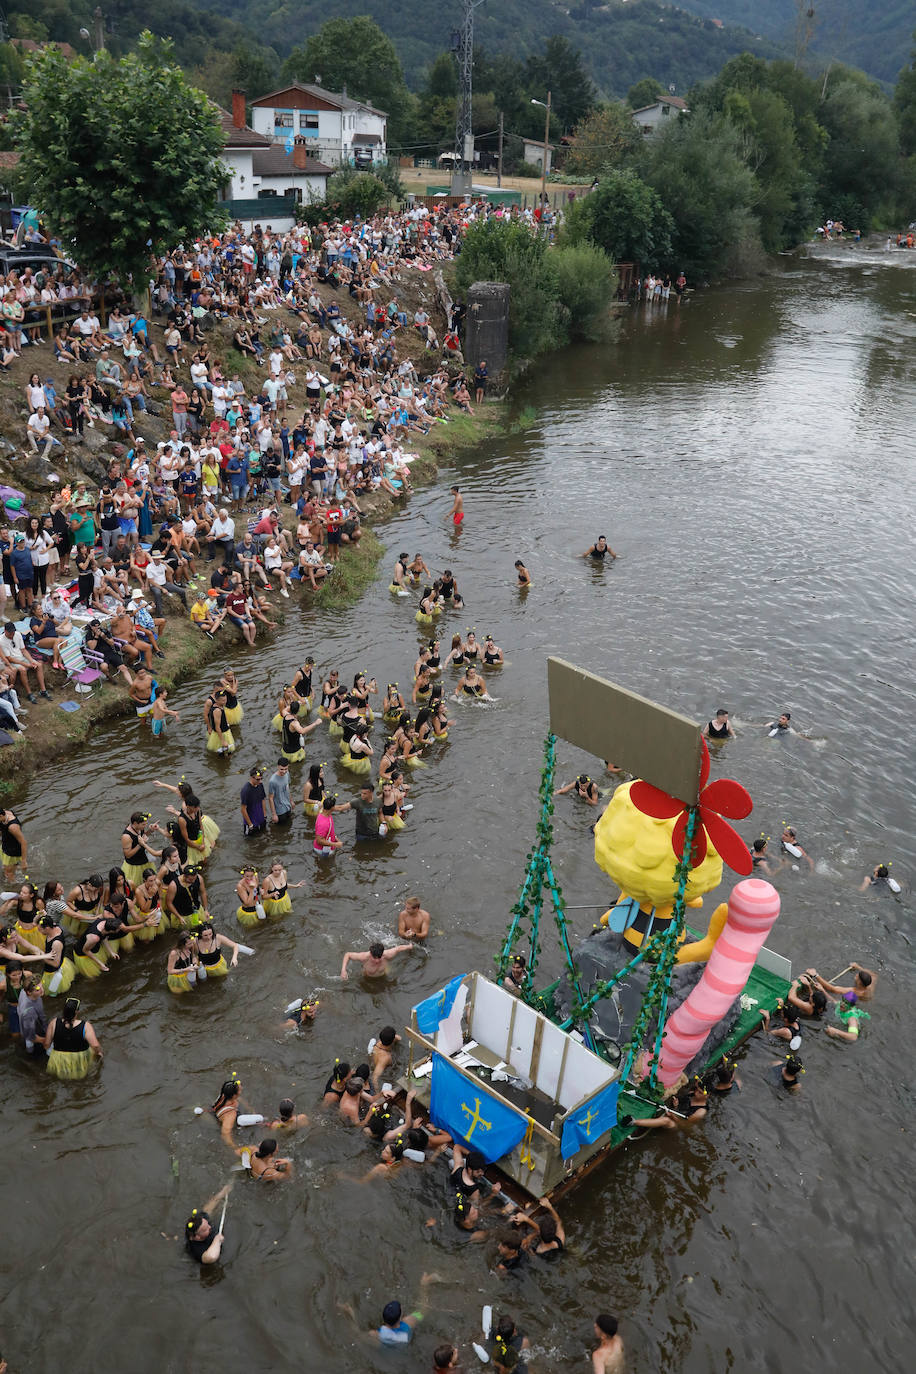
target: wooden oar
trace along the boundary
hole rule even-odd
[[[222,1234],[223,1230],[225,1217],[228,1204],[228,1193],[224,1201],[217,1234]]]

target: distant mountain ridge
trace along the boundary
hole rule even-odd
[[[862,69],[882,81],[894,84],[913,47],[916,24],[916,6],[912,0],[813,0],[807,0],[803,10],[814,12],[809,21],[812,33],[809,50],[826,60],[834,59]],[[748,27],[754,32],[785,46],[793,57],[796,51],[799,0],[680,0],[683,7],[702,16]]]
[[[770,38],[755,38],[751,31],[716,24],[710,16],[653,0],[487,0],[475,13],[475,44],[489,53],[500,52],[523,58],[542,49],[547,39],[556,34],[568,38],[579,50],[602,95],[621,97],[637,80],[650,75],[683,93],[696,81],[714,75],[729,58],[747,49],[765,58],[786,55]],[[244,25],[283,56],[331,17],[343,19],[368,14],[393,41],[403,64],[408,85],[417,90],[424,70],[438,54],[450,48],[452,32],[460,25],[462,9],[457,0],[340,0],[331,8],[322,0],[189,0],[196,8],[213,10]]]

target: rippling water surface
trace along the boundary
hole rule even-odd
[[[619,1313],[633,1371],[782,1370],[795,1361],[903,1370],[911,1295],[912,952],[909,877],[914,871],[913,465],[916,275],[880,258],[856,263],[830,250],[762,281],[692,298],[679,312],[633,313],[617,346],[566,353],[532,377],[516,401],[538,417],[527,431],[480,446],[385,529],[391,561],[402,546],[456,572],[468,609],[441,628],[492,632],[509,660],[492,684],[496,705],[458,707],[450,741],[416,781],[410,827],[379,853],[354,852],[348,817],[337,828],[349,843],[333,865],[316,871],[303,818],[278,840],[242,842],[236,801],[249,761],[274,762],[273,699],[303,656],[408,685],[417,641],[411,606],[378,587],[344,614],[292,614],[276,642],[237,662],[246,714],[236,761],[206,757],[199,710],[209,677],[173,694],[183,719],[160,745],[124,721],[98,732],[91,750],[34,779],[18,808],[30,830],[32,876],[72,879],[118,858],[120,829],[138,805],[166,819],[152,777],[191,779],[225,834],[207,875],[212,907],[234,934],[234,885],[242,856],[282,856],[302,888],[285,923],[254,932],[257,954],[220,985],[179,1000],[165,989],[165,940],[79,992],[107,1050],[102,1073],[74,1087],[44,1078],[3,1043],[4,1233],[0,1344],[14,1371],[155,1369],[424,1370],[441,1339],[470,1340],[483,1301],[510,1310],[530,1333],[541,1372],[581,1369],[595,1311]],[[449,1221],[439,1170],[403,1172],[390,1183],[357,1184],[374,1159],[361,1138],[314,1108],[334,1056],[360,1058],[369,1037],[456,971],[491,968],[531,841],[546,715],[545,656],[555,652],[698,718],[726,705],[740,734],[713,767],[745,782],[757,802],[745,836],[793,824],[817,868],[782,877],[783,912],[772,944],[830,974],[854,959],[882,973],[872,1021],[854,1048],[809,1033],[802,1095],[789,1101],[777,1089],[772,1050],[755,1040],[742,1062],[743,1091],[716,1105],[703,1131],[633,1146],[564,1203],[570,1251],[561,1264],[498,1281],[488,1247],[466,1246]],[[209,1117],[194,1116],[235,1068],[253,1109],[269,1112],[289,1093],[315,1122],[292,1142],[296,1181],[273,1191],[242,1181],[230,1201],[225,1265],[212,1274],[193,1269],[174,1240],[190,1209],[221,1184],[230,1162]],[[342,952],[392,930],[401,898],[416,890],[434,915],[428,950],[400,957],[384,992],[337,980]],[[442,1275],[415,1348],[393,1359],[368,1345],[338,1303],[350,1303],[365,1329],[392,1295],[414,1304],[424,1269]],[[610,890],[590,857],[589,815],[567,799],[557,809],[557,869],[569,903],[603,902]],[[856,892],[863,873],[889,858],[905,887],[901,900],[875,901]],[[279,1028],[286,1002],[317,989],[322,1007],[310,1033],[292,1039]],[[787,706],[803,737],[771,742],[757,725]],[[602,532],[622,556],[600,571],[576,557]],[[457,538],[447,522],[449,482],[461,481],[468,519]],[[601,763],[561,745],[563,780]],[[307,752],[336,772],[336,751],[321,728]],[[513,587],[515,557],[524,557],[535,584],[524,599]],[[587,934],[593,913],[576,912],[573,929]],[[353,795],[352,777],[338,771],[340,795]],[[548,948],[544,981],[560,967]]]

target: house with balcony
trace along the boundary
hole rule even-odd
[[[246,228],[255,222],[270,222],[273,229],[282,232],[294,224],[296,206],[325,199],[328,179],[334,169],[310,156],[305,140],[299,135],[288,141],[289,146],[275,142],[247,125],[245,92],[237,90],[233,92],[233,111],[219,110],[224,139],[223,161],[231,172],[231,179],[225,187],[221,204],[232,220],[240,220]]]
[[[297,137],[304,140],[306,152],[317,161],[334,167],[351,166],[366,168],[387,160],[387,114],[368,104],[351,98],[344,89],[341,93],[331,92],[319,85],[294,82],[279,90],[252,101],[252,124],[254,131],[273,142],[291,146]]]

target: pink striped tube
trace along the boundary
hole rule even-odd
[[[758,954],[779,915],[780,899],[774,887],[764,880],[749,878],[738,883],[729,897],[726,924],[715,945],[699,983],[667,1022],[657,1076],[664,1087],[670,1087],[699,1051],[711,1028],[724,1017],[732,1003],[743,991]]]

